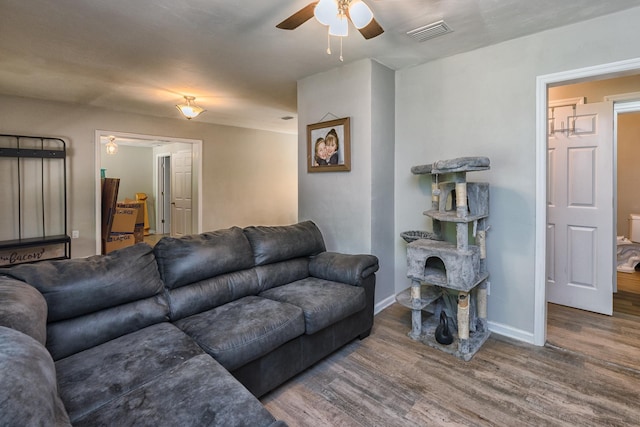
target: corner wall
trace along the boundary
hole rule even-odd
[[[640,7],[623,12],[540,33],[396,72],[396,235],[405,230],[421,230],[428,226],[426,217],[422,214],[430,200],[430,178],[411,176],[410,166],[461,156],[488,156],[491,160],[491,171],[468,174],[469,180],[490,182],[490,231],[487,236],[487,257],[491,288],[488,305],[488,316],[492,329],[532,343],[534,327],[535,215],[536,197],[536,76],[639,57]],[[406,248],[401,239],[396,239],[396,292],[405,287]]]
[[[393,271],[393,235],[394,101],[394,72],[370,60],[363,60],[303,79],[298,82],[298,117],[299,123],[298,154],[299,220],[313,220],[322,230],[328,250],[346,253],[372,253],[380,259],[380,270],[377,276],[376,303],[394,296]],[[307,172],[307,125],[342,117],[351,117],[351,172]]]

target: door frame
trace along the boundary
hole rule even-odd
[[[202,193],[203,189],[202,180],[203,171],[202,164],[202,152],[203,140],[141,134],[103,130],[96,130],[94,139],[95,149],[95,163],[94,167],[95,173],[95,224],[96,254],[102,253],[101,232],[101,227],[100,227],[102,215],[101,202],[101,181],[100,168],[102,152],[101,147],[101,140],[113,135],[116,139],[138,140],[142,142],[160,142],[164,144],[181,143],[191,144],[192,148],[193,162],[193,195],[193,223],[197,229],[192,232],[197,233],[202,233]]]
[[[171,156],[170,152],[155,153],[154,172],[155,179],[154,182],[154,195],[156,202],[156,211],[155,215],[156,221],[156,233],[158,233],[158,222],[161,218],[166,219],[167,214],[161,215],[162,209],[161,203],[159,203],[160,198],[159,193],[160,193],[161,181],[166,180],[165,174],[160,172],[160,161],[168,158],[170,163]],[[164,203],[169,205],[169,212],[170,210],[170,201],[166,202],[166,193],[162,197]],[[163,234],[166,234],[165,225],[162,228]],[[171,217],[169,213],[169,230],[170,226]],[[164,181],[161,186],[164,187]],[[170,193],[168,198],[170,199]]]
[[[617,170],[618,148],[618,115],[624,113],[640,112],[640,92],[635,92],[633,93],[629,93],[617,95],[605,96],[604,100],[613,102],[613,116],[614,160],[614,170],[615,172],[613,178],[615,192],[614,193],[614,204],[613,209],[614,218],[617,218],[618,214],[617,189]],[[617,267],[617,260],[614,259],[614,272],[613,293],[617,292],[617,275],[616,271]],[[614,229],[617,235],[617,224],[614,224]],[[614,252],[616,249],[614,246]]]
[[[544,75],[537,76],[536,81],[536,187],[535,220],[534,282],[534,323],[533,340],[535,345],[542,346],[546,343],[547,312],[546,301],[546,261],[547,187],[547,135],[548,87],[577,83],[602,78],[611,78],[640,72],[640,58],[627,60]]]

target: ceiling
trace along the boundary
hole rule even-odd
[[[340,66],[338,41],[332,40],[333,55],[326,54],[327,29],[312,19],[293,31],[275,29],[275,25],[308,4],[311,0],[107,0],[0,0],[0,94],[11,95],[89,105],[127,112],[175,118],[180,114],[173,106],[183,100],[183,94],[196,96],[196,103],[208,110],[197,121],[293,133],[297,132],[296,83],[299,79]],[[366,58],[372,58],[392,69],[396,70],[548,29],[639,6],[640,0],[534,0],[365,0],[386,33],[367,41],[351,27],[349,37],[343,41],[344,64]],[[422,43],[410,38],[406,32],[442,19],[454,31]],[[281,119],[292,115],[292,120]]]

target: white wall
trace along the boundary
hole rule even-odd
[[[139,134],[203,140],[203,231],[229,227],[233,225],[268,224],[276,225],[294,223],[297,219],[297,135],[286,134],[209,124],[194,120],[170,119],[117,112],[99,108],[5,96],[0,96],[0,133],[54,136],[63,138],[67,143],[68,154],[69,230],[80,230],[80,238],[72,241],[72,256],[77,257],[95,254],[95,193],[95,129]]]
[[[396,235],[405,230],[427,229],[429,220],[421,214],[429,204],[430,179],[410,175],[411,166],[461,156],[488,156],[491,160],[491,171],[468,174],[470,180],[485,181],[491,183],[490,230],[487,239],[491,294],[489,298],[488,317],[493,327],[522,339],[532,339],[534,327],[534,304],[535,196],[536,76],[639,57],[640,45],[636,42],[640,36],[640,7],[624,12],[537,34],[432,62],[396,73],[396,178],[395,183]],[[402,241],[396,238],[396,292],[406,287],[406,250]]]
[[[372,253],[380,259],[380,270],[377,277],[376,302],[394,295],[392,279],[393,248],[393,139],[394,119],[393,115],[394,95],[393,71],[369,60],[363,60],[302,79],[298,83],[299,151],[298,155],[299,175],[299,220],[313,219],[323,233],[328,250],[346,253]],[[351,117],[351,172],[307,173],[307,157],[306,125],[337,118]]]
[[[150,229],[155,229],[155,215],[152,215],[154,203],[153,183],[154,179],[153,168],[153,162],[154,160],[152,147],[139,147],[119,145],[117,154],[111,155],[107,154],[104,144],[101,151],[101,168],[105,169],[106,177],[120,179],[118,195],[118,201],[123,201],[126,199],[136,199],[136,193],[147,193],[147,204],[149,212],[149,219]]]

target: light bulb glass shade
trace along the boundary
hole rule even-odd
[[[345,16],[335,20],[330,24],[329,29],[329,34],[333,36],[345,37],[348,36],[348,20]]]
[[[317,20],[323,25],[330,25],[335,19],[338,14],[338,6],[336,0],[320,0],[314,9],[314,15]]]
[[[195,106],[191,105],[186,105],[182,104],[180,105],[176,105],[176,108],[186,117],[184,118],[190,119],[194,118],[200,115],[201,113],[205,111],[202,107]]]
[[[371,21],[373,17],[373,14],[369,7],[363,2],[358,0],[353,1],[349,8],[349,16],[355,27],[359,29],[366,27]]]
[[[183,116],[189,120],[198,116],[203,112],[206,111],[205,109],[196,105],[191,103],[195,100],[195,97],[189,96],[185,96],[186,104],[179,104],[175,106],[183,115]]]
[[[112,155],[116,154],[118,150],[118,146],[115,142],[114,139],[116,138],[110,136],[109,141],[105,146],[106,152],[106,153],[110,155]]]

